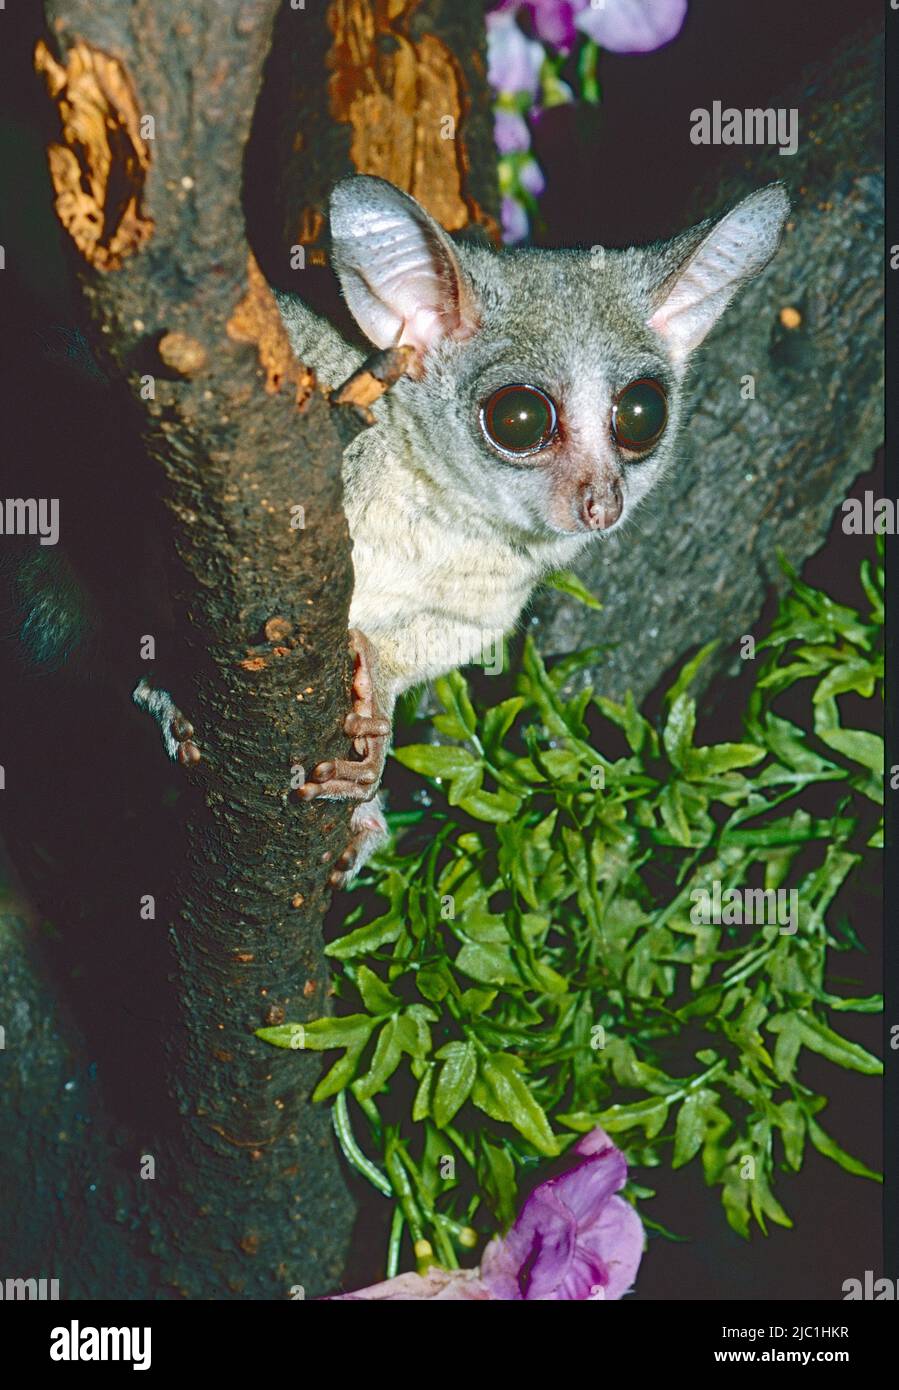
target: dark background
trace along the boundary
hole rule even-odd
[[[743,150],[691,145],[689,111],[719,99],[730,107],[767,106],[811,60],[838,57],[845,37],[883,15],[881,0],[691,0],[687,22],[677,41],[656,54],[626,57],[603,53],[601,62],[602,106],[597,110],[559,108],[543,115],[535,147],[549,182],[542,206],[548,244],[624,244],[664,236],[681,226],[692,195],[723,163],[741,161]],[[76,437],[103,413],[103,392],[75,377],[57,327],[78,321],[43,166],[41,127],[43,104],[29,56],[42,24],[39,5],[10,3],[0,15],[0,238],[6,250],[6,268],[0,275],[0,358],[3,496],[19,471],[30,477],[68,467],[81,497],[86,558],[100,576],[100,592],[108,599],[126,581],[130,547],[128,527],[104,525],[133,507],[111,429],[89,460],[90,486],[84,486]],[[640,1299],[839,1299],[843,1280],[882,1268],[880,1190],[809,1151],[801,1174],[784,1176],[777,1192],[796,1226],[743,1242],[726,1227],[717,1192],[704,1189],[696,1163],[676,1174],[638,1175],[661,1193],[646,1212],[690,1241],[673,1245],[653,1237],[637,1285]],[[61,986],[71,994],[122,1116],[149,1099],[132,1095],[128,1051],[120,1043],[138,1011],[144,1049],[152,1038],[162,984],[161,964],[117,933],[117,907],[92,935],[48,940],[48,956]],[[86,724],[77,705],[58,721],[33,685],[27,700],[32,720],[20,736],[49,742],[59,776],[35,780],[35,804],[66,801],[72,822],[61,860],[84,859],[85,882],[99,871],[97,820],[127,813],[128,773],[100,772],[92,786],[66,786],[63,764],[71,739],[103,737],[97,698]],[[881,1163],[881,1121],[878,1083],[805,1058],[803,1078],[832,1099],[822,1122],[841,1144],[874,1168]],[[848,563],[838,530],[804,575],[853,600],[857,548]],[[366,1205],[346,1286],[372,1278],[370,1238],[383,1251],[382,1203]],[[865,942],[877,944],[880,907],[876,881],[867,878],[845,906]],[[109,866],[108,901],[132,901],[136,862]],[[863,1045],[879,1050],[879,1020],[846,1015],[841,1022]],[[861,994],[879,987],[879,956],[851,958]],[[120,1000],[99,1025],[101,1009],[134,971],[141,973],[140,1004]],[[0,661],[5,682],[11,631],[0,622]],[[139,751],[148,767],[157,751],[147,731]],[[156,779],[152,793],[161,808],[166,791]],[[30,494],[48,492],[32,482]],[[68,892],[78,897],[77,877]]]
[[[738,165],[747,153],[738,146],[694,146],[689,140],[691,110],[711,107],[715,100],[739,109],[773,105],[808,65],[818,60],[836,61],[846,38],[882,18],[883,4],[875,0],[692,0],[680,35],[667,47],[650,54],[625,56],[603,51],[600,61],[601,105],[597,108],[553,107],[540,118],[535,149],[548,181],[541,207],[547,222],[546,244],[565,246],[597,241],[610,246],[627,245],[666,236],[683,228],[682,215],[694,192],[727,164]],[[783,158],[784,174],[789,173],[790,157]],[[800,111],[800,140],[805,137]]]

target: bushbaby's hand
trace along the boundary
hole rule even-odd
[[[166,750],[172,759],[184,765],[192,765],[201,760],[199,745],[193,741],[194,728],[175,704],[167,691],[152,686],[144,677],[138,684],[132,694],[134,702],[153,717],[160,726]]]
[[[344,721],[344,731],[352,741],[354,749],[359,756],[358,760],[338,759],[318,763],[297,795],[304,800],[316,798],[368,801],[375,795],[383,770],[392,725],[377,705],[372,678],[373,652],[370,643],[360,631],[351,628],[349,638],[355,661],[353,684],[353,708]]]

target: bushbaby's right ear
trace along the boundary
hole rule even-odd
[[[381,178],[359,175],[339,181],[331,194],[330,211],[333,261],[347,304],[362,332],[378,348],[409,344],[423,353],[444,338],[465,339],[478,329],[478,315],[473,290],[447,234],[415,200]]]
[[[661,298],[648,322],[667,342],[674,361],[684,362],[705,337],[742,285],[762,270],[778,248],[790,206],[784,186],[776,182],[757,191],[736,205],[729,213],[714,224],[705,224],[693,230],[693,248],[661,289]],[[697,244],[694,237],[704,232]]]

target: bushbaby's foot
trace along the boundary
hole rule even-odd
[[[354,808],[350,823],[351,835],[350,844],[336,862],[329,881],[333,888],[343,888],[348,885],[375,851],[388,839],[389,833],[378,796]]]
[[[184,765],[196,764],[201,758],[200,748],[193,740],[194,728],[175,704],[167,691],[152,686],[147,679],[143,678],[132,693],[134,702],[153,717],[160,726],[166,750],[172,759]]]
[[[309,800],[315,797],[369,801],[376,791],[383,769],[392,724],[377,705],[372,680],[373,650],[364,635],[356,629],[350,629],[350,643],[355,659],[353,686],[353,708],[344,722],[344,731],[352,741],[354,749],[360,756],[358,760],[340,759],[322,762],[315,767],[298,793],[300,799]]]

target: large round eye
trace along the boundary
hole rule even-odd
[[[659,383],[650,378],[641,378],[629,384],[618,395],[613,404],[611,421],[614,438],[621,447],[633,451],[644,452],[657,442],[667,423],[667,401],[665,393]]]
[[[557,411],[551,398],[538,388],[524,384],[512,384],[500,388],[482,405],[480,413],[481,426],[489,442],[506,454],[525,455],[543,448],[555,435],[557,424]]]

